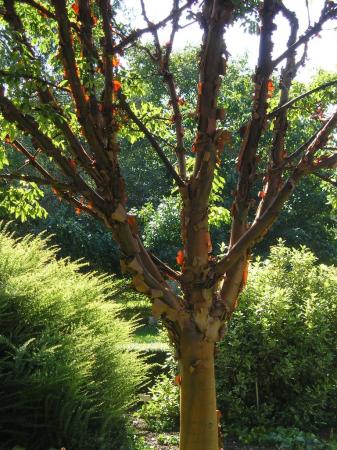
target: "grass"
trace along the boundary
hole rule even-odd
[[[134,342],[143,344],[147,344],[164,342],[165,338],[163,333],[160,329],[157,324],[144,324],[146,325],[141,325],[135,332],[133,336]]]
[[[127,320],[136,320],[138,326],[132,336],[132,342],[142,344],[154,344],[166,342],[165,334],[162,330],[160,324],[152,317],[151,304],[150,300],[144,295],[134,291],[127,278],[123,278],[121,279],[116,279],[114,282],[115,291],[113,293],[114,300],[121,308],[120,313],[123,318]]]

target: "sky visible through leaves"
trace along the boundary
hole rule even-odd
[[[320,68],[330,71],[337,71],[337,30],[332,22],[328,22],[324,27],[324,31],[321,32],[318,39],[314,39],[310,42],[308,58],[306,66],[301,71],[299,75],[299,80],[306,81]],[[243,29],[240,25],[235,25],[227,32],[226,41],[228,49],[231,55],[236,58],[247,54],[249,63],[253,68],[257,62],[258,48],[258,36],[245,33]],[[181,30],[176,37],[175,49],[183,49],[187,44],[195,45],[199,45],[201,41],[202,33],[197,23]],[[172,4],[172,0],[162,0],[159,2],[151,0],[145,0],[149,17],[154,23],[168,15]],[[285,44],[287,40],[289,28],[286,21],[279,15],[277,21],[277,30],[274,35],[274,56],[280,54],[285,48]],[[296,12],[300,22],[300,31],[304,30],[308,24],[308,13],[305,0],[285,0],[284,3],[288,8]],[[144,23],[141,16],[140,4],[139,0],[123,0],[133,27],[144,27]],[[316,21],[322,8],[324,1],[320,0],[308,0],[311,25]],[[162,42],[167,42],[169,35],[169,30],[166,29],[161,32],[161,38]]]

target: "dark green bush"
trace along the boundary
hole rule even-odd
[[[121,449],[128,408],[136,401],[136,390],[143,381],[146,368],[137,356],[137,352],[128,352],[127,348],[134,325],[118,318],[119,307],[109,298],[114,284],[105,276],[89,273],[79,274],[80,265],[66,260],[55,260],[55,249],[48,249],[46,239],[27,237],[19,242],[0,231],[0,440],[2,449],[7,450],[15,444],[33,450],[45,450],[51,447],[65,447],[72,450],[83,449],[112,450]]]
[[[318,265],[315,256],[304,248],[297,250],[287,248],[281,244],[272,249],[269,260],[255,263],[250,271],[250,279],[247,287],[241,296],[240,305],[230,324],[228,335],[220,346],[217,361],[218,403],[225,416],[225,423],[238,428],[263,425],[267,427],[277,425],[298,427],[302,429],[314,430],[321,427],[335,427],[337,423],[337,268]]]
[[[327,441],[312,433],[308,432],[304,432],[297,428],[293,427],[288,428],[278,427],[268,430],[264,426],[252,428],[248,433],[243,432],[239,437],[241,442],[248,444],[255,444],[262,446],[262,448],[269,448],[280,450],[336,450],[337,446],[336,441],[332,440]]]

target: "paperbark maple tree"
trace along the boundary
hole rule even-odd
[[[14,124],[18,131],[16,136],[8,135],[4,141],[26,157],[24,167],[12,173],[1,173],[0,178],[10,182],[18,180],[50,186],[58,197],[72,204],[78,213],[85,212],[104,223],[120,246],[122,271],[131,274],[135,288],[150,298],[155,316],[162,318],[176,350],[180,369],[181,395],[181,450],[215,450],[219,448],[214,369],[215,344],[224,336],[226,324],[235,309],[240,292],[246,283],[251,249],[268,231],[302,177],[312,173],[329,180],[328,171],[337,166],[336,139],[337,111],[332,109],[329,117],[321,114],[318,129],[303,145],[287,154],[286,141],[289,111],[300,98],[291,98],[291,85],[300,66],[304,63],[309,42],[329,19],[337,19],[337,3],[330,1],[323,2],[320,18],[300,35],[297,16],[279,0],[259,1],[260,33],[259,57],[252,81],[254,88],[250,119],[240,130],[242,140],[236,163],[237,187],[233,193],[231,234],[226,255],[218,258],[212,254],[208,222],[209,199],[215,170],[225,146],[230,142],[231,131],[220,128],[225,112],[216,105],[221,83],[226,87],[226,67],[229,54],[225,44],[226,31],[242,4],[229,0],[173,0],[171,13],[157,24],[149,21],[144,0],[139,0],[146,27],[129,31],[117,22],[115,9],[109,0],[68,2],[64,0],[37,1],[33,0],[3,0],[0,7],[4,68],[0,70],[0,108],[4,126]],[[118,139],[121,129],[127,123],[133,123],[148,140],[179,189],[182,203],[181,218],[182,248],[176,258],[182,269],[178,272],[148,252],[140,238],[135,217],[128,213],[126,189],[119,163],[120,145]],[[160,139],[152,131],[125,93],[120,75],[120,59],[129,49],[137,47],[152,60],[169,95],[175,136],[176,166]],[[180,28],[180,20],[186,12],[203,30],[202,44],[197,68],[199,72],[198,99],[194,116],[196,121],[195,139],[191,149],[187,149],[184,137],[184,118],[181,112],[182,102],[170,65],[173,41]],[[286,51],[274,58],[272,38],[278,13],[288,21],[290,31]],[[270,99],[274,93],[273,75],[282,64],[277,109],[270,110]],[[170,40],[163,46],[157,31],[169,25],[171,29]],[[194,155],[193,173],[188,173],[185,156],[191,151]],[[139,40],[146,33],[153,34],[153,47],[145,46]],[[262,141],[267,139],[268,156],[259,154]],[[297,58],[297,52],[301,47],[304,56]],[[332,82],[315,89],[327,89]],[[263,185],[256,199],[256,187]],[[266,132],[271,122],[274,128]]]

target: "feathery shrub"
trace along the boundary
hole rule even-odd
[[[7,450],[15,444],[30,450],[45,450],[51,447],[63,447],[73,450],[85,449],[110,450],[122,449],[127,410],[135,401],[137,388],[143,383],[146,366],[138,357],[137,353],[126,351],[135,324],[121,320],[118,316],[119,306],[110,298],[114,283],[107,276],[94,273],[79,274],[80,264],[64,260],[56,260],[56,248],[48,248],[48,241],[45,237],[17,239],[0,230],[0,449]]]

